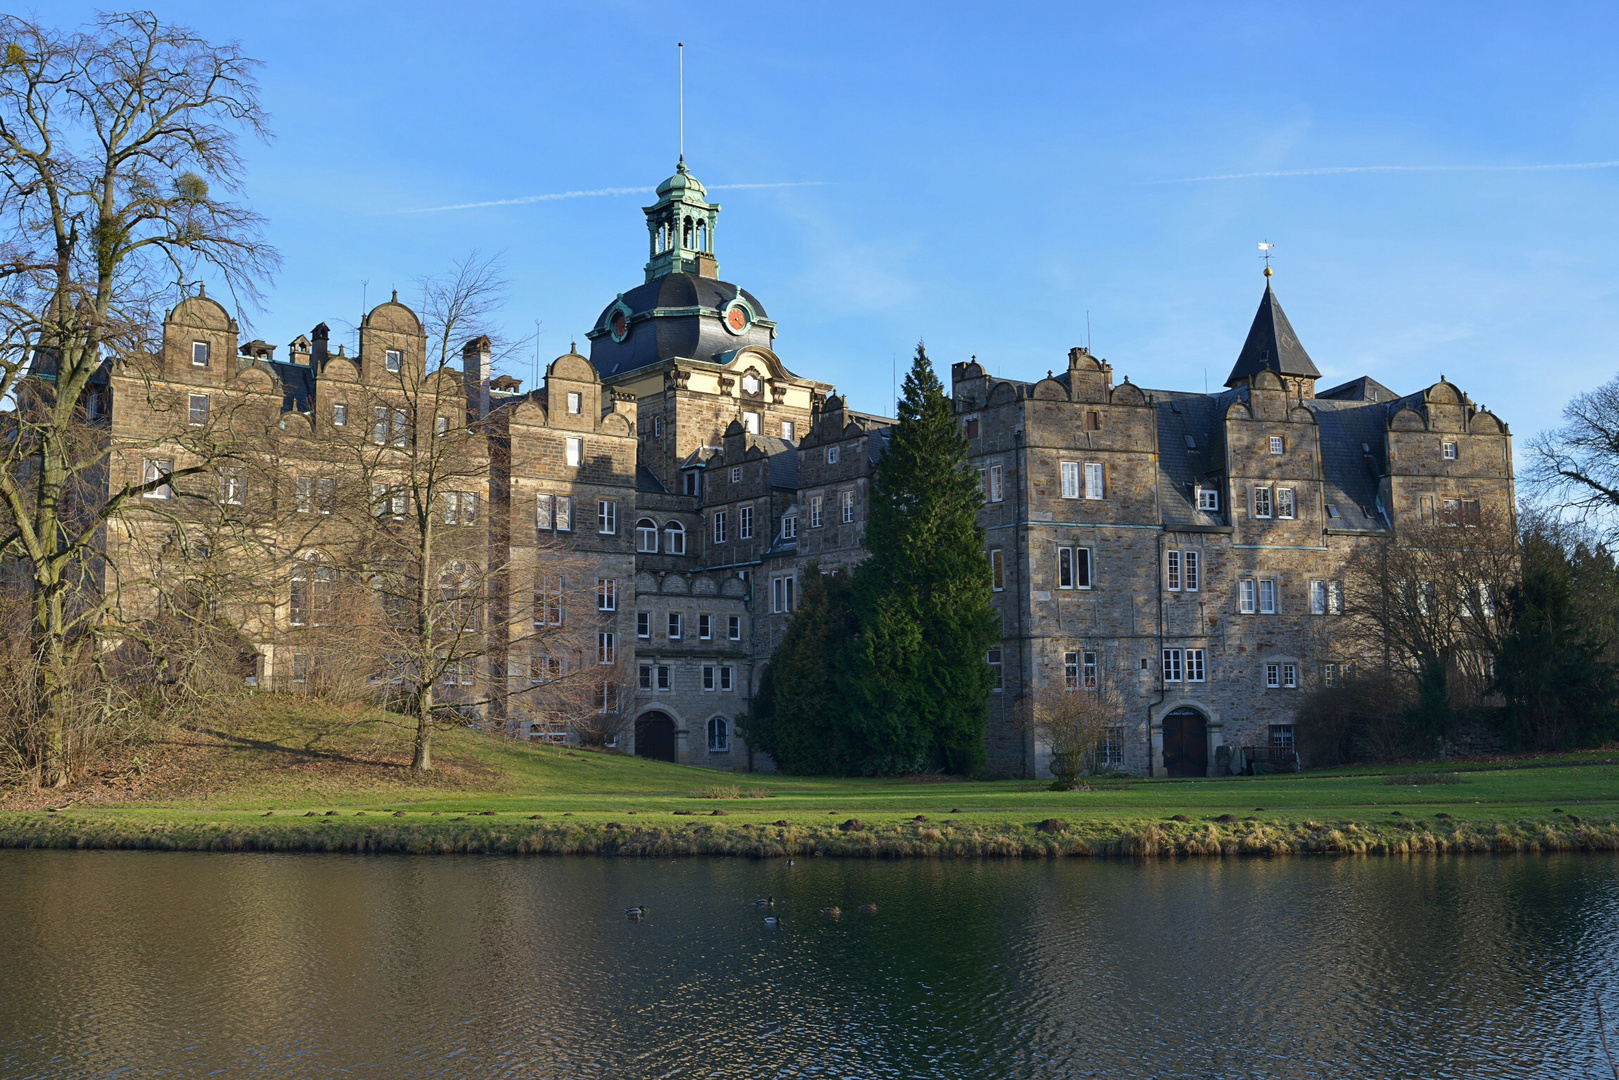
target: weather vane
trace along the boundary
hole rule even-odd
[[[1272,277],[1272,271],[1269,261],[1271,257],[1271,253],[1276,245],[1268,241],[1258,242],[1258,248],[1262,258],[1264,259],[1265,265],[1263,273],[1266,278]]]

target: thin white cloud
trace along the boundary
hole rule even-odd
[[[1604,169],[1619,167],[1619,160],[1609,161],[1528,165],[1393,165],[1347,166],[1212,175],[1159,180],[1151,183],[1167,184],[1266,178],[1281,178],[1366,173],[1488,172],[1533,172]]]
[[[410,214],[430,213],[492,207],[525,205],[581,198],[586,198],[652,194],[655,188],[642,186],[632,187],[621,187],[539,194],[503,199],[412,209],[399,212]],[[826,181],[795,181],[791,182],[750,183],[716,185],[710,186],[708,191],[782,188],[824,185]]]

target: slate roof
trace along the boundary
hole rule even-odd
[[[604,378],[678,357],[715,362],[723,354],[747,345],[771,346],[772,326],[761,303],[750,293],[734,284],[689,273],[671,273],[627,291],[604,309],[589,334],[591,362]],[[733,335],[723,327],[719,311],[740,295],[756,314],[756,320],[741,335]],[[610,316],[621,302],[630,309],[628,331],[622,342],[614,341],[610,331]]]
[[[1283,374],[1317,378],[1321,375],[1300,342],[1267,281],[1265,291],[1238,359],[1225,384],[1229,388],[1239,385],[1263,370],[1269,370]]]
[[[1156,403],[1159,442],[1160,500],[1164,524],[1215,526],[1227,524],[1226,506],[1216,513],[1197,510],[1195,490],[1198,484],[1214,479],[1224,466],[1221,420],[1235,394],[1208,395],[1150,390]]]
[[[1386,402],[1396,400],[1400,395],[1368,376],[1362,376],[1326,390],[1316,392],[1316,398],[1349,401]]]
[[[1380,477],[1387,467],[1382,457],[1391,404],[1318,399],[1306,403],[1316,417],[1320,434],[1324,502],[1339,513],[1335,519],[1328,510],[1327,528],[1380,532],[1387,526],[1376,510]]]
[[[652,470],[646,464],[638,464],[635,475],[637,490],[644,493],[657,494],[668,494],[667,490]]]

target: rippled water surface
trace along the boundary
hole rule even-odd
[[[1592,990],[1604,989],[1619,1013],[1619,861],[1602,857],[1038,863],[643,861],[596,858],[433,858],[0,851],[0,1076],[11,1077],[1238,1077],[1610,1077],[1596,1044]],[[768,929],[754,899],[774,894],[782,925]],[[652,909],[640,923],[623,917],[631,903]]]

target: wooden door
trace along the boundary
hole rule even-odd
[[[1207,724],[1203,715],[1194,709],[1183,708],[1175,710],[1165,717],[1162,725],[1164,766],[1170,778],[1205,777],[1208,772]]]
[[[635,733],[635,755],[671,762],[676,761],[674,723],[670,717],[660,712],[654,712],[637,719]]]

